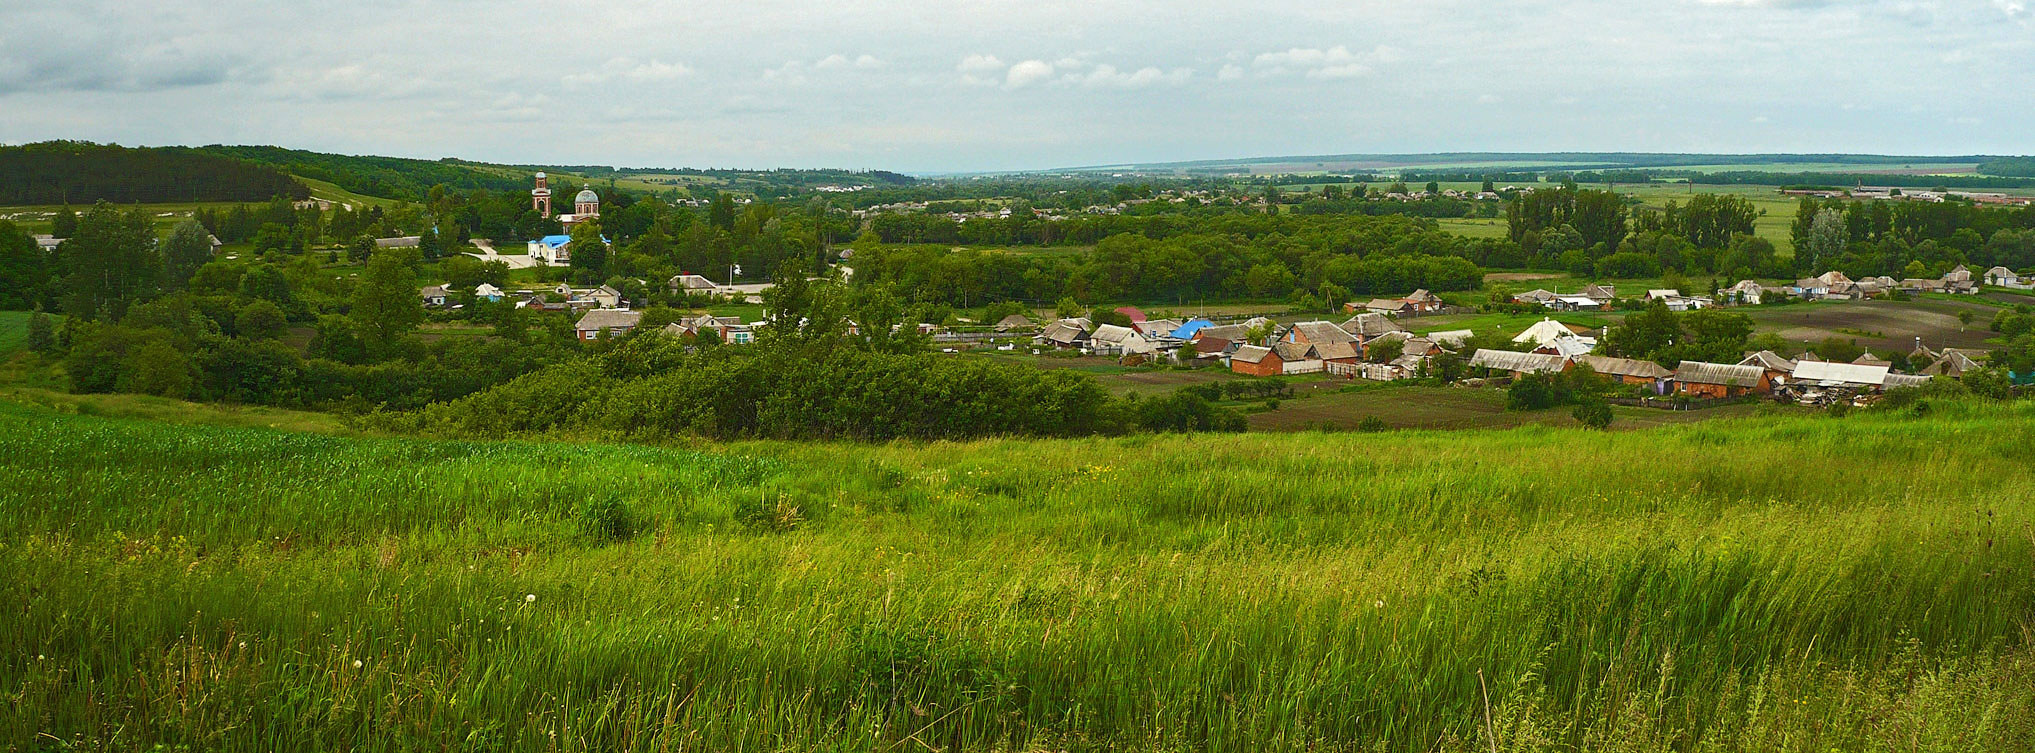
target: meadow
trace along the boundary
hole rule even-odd
[[[1834,417],[1756,415],[1621,434],[1539,426],[1469,433],[1303,434],[871,445],[469,442],[256,428],[189,405],[174,423],[111,415],[120,403],[50,399],[46,405],[0,402],[0,739],[12,750],[778,750],[2005,751],[2035,748],[2035,484],[2026,432],[2035,404],[1951,403]]]

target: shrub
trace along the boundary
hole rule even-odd
[[[633,538],[643,528],[642,523],[632,509],[617,495],[609,494],[588,499],[577,511],[576,519],[579,532],[588,539],[604,543],[621,543]]]
[[[1588,400],[1577,405],[1571,415],[1580,423],[1589,428],[1600,430],[1608,429],[1613,420],[1613,413],[1608,403],[1601,400]]]

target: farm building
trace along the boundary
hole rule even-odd
[[[1035,340],[1041,344],[1062,348],[1071,348],[1085,345],[1093,328],[1092,322],[1085,318],[1066,318],[1054,322],[1046,326]]]
[[[1554,355],[1483,349],[1479,349],[1472,356],[1467,365],[1473,368],[1480,368],[1508,372],[1515,378],[1528,374],[1556,373],[1566,370],[1571,363],[1568,359]]]
[[[2029,281],[2024,279],[2016,272],[2003,266],[1997,266],[1988,270],[1984,275],[1984,284],[1991,286],[2015,288],[2025,288],[2029,286]]]
[[[1583,355],[1574,360],[1577,364],[1588,367],[1598,374],[1621,384],[1649,387],[1656,395],[1665,393],[1674,373],[1654,362],[1634,359],[1601,356]]]
[[[1156,350],[1151,341],[1134,329],[1117,325],[1104,324],[1096,327],[1088,338],[1088,347],[1099,353],[1110,355],[1122,355],[1145,354]]]
[[[1751,393],[1764,393],[1772,391],[1772,382],[1765,370],[1757,366],[1683,361],[1674,372],[1675,391],[1680,394],[1711,398],[1731,397]]]
[[[579,340],[588,341],[627,333],[637,325],[642,316],[642,312],[623,309],[595,309],[585,313],[575,325],[575,331]]]
[[[1397,299],[1374,299],[1365,305],[1365,309],[1368,313],[1387,315],[1400,315],[1413,311],[1412,306],[1408,301]]]

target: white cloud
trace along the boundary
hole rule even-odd
[[[832,54],[814,63],[813,68],[820,70],[837,70],[850,68],[868,70],[882,67],[882,62],[872,55],[862,54],[852,59],[842,54]]]
[[[957,65],[956,70],[965,74],[980,74],[1001,72],[1005,69],[1006,65],[994,55],[973,54],[966,57]]]
[[[1181,68],[1165,71],[1149,65],[1133,72],[1120,72],[1113,65],[1101,64],[1086,74],[1069,75],[1069,79],[1084,86],[1095,88],[1141,88],[1157,84],[1180,85],[1192,78],[1192,69]]]
[[[1339,45],[1329,48],[1291,48],[1281,51],[1261,53],[1253,59],[1253,66],[1267,76],[1302,71],[1307,78],[1319,80],[1355,78],[1372,74],[1376,65],[1393,63],[1403,59],[1404,53],[1397,48],[1381,45],[1366,53],[1354,53],[1346,46]]]
[[[1218,80],[1226,82],[1239,80],[1243,78],[1245,74],[1244,69],[1240,66],[1233,64],[1225,64],[1220,69],[1217,76]]]
[[[1006,86],[1013,88],[1020,88],[1052,78],[1054,71],[1053,65],[1040,60],[1026,60],[1011,66],[1006,75]]]
[[[672,63],[657,59],[639,60],[629,57],[613,57],[594,70],[566,75],[560,79],[568,85],[578,86],[595,85],[620,80],[640,83],[678,79],[693,73],[693,69],[683,63]]]

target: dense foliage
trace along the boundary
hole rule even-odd
[[[142,203],[229,201],[264,201],[277,196],[301,200],[309,195],[308,189],[280,170],[235,159],[178,148],[132,148],[73,141],[58,141],[15,146],[0,146],[0,205],[88,204],[102,200],[125,204]]]
[[[1836,269],[1855,279],[1877,276],[1933,278],[1961,264],[1976,267],[1975,273],[1996,265],[2017,269],[2035,268],[2035,206],[2012,208],[1985,207],[1960,202],[1805,200],[1800,201],[1790,229],[1799,270],[1809,274]]]
[[[1466,239],[1439,231],[1431,222],[1407,217],[1239,215],[1198,221],[1180,217],[1151,218],[1144,231],[1124,227],[1081,254],[1022,254],[927,246],[889,246],[858,241],[852,262],[857,283],[894,285],[907,298],[963,305],[997,300],[1056,301],[1067,295],[1085,301],[1116,300],[1167,301],[1233,297],[1295,299],[1307,306],[1339,304],[1354,294],[1409,292],[1417,288],[1444,291],[1470,290],[1481,286],[1480,262],[1517,263],[1517,255],[1502,241]]]

